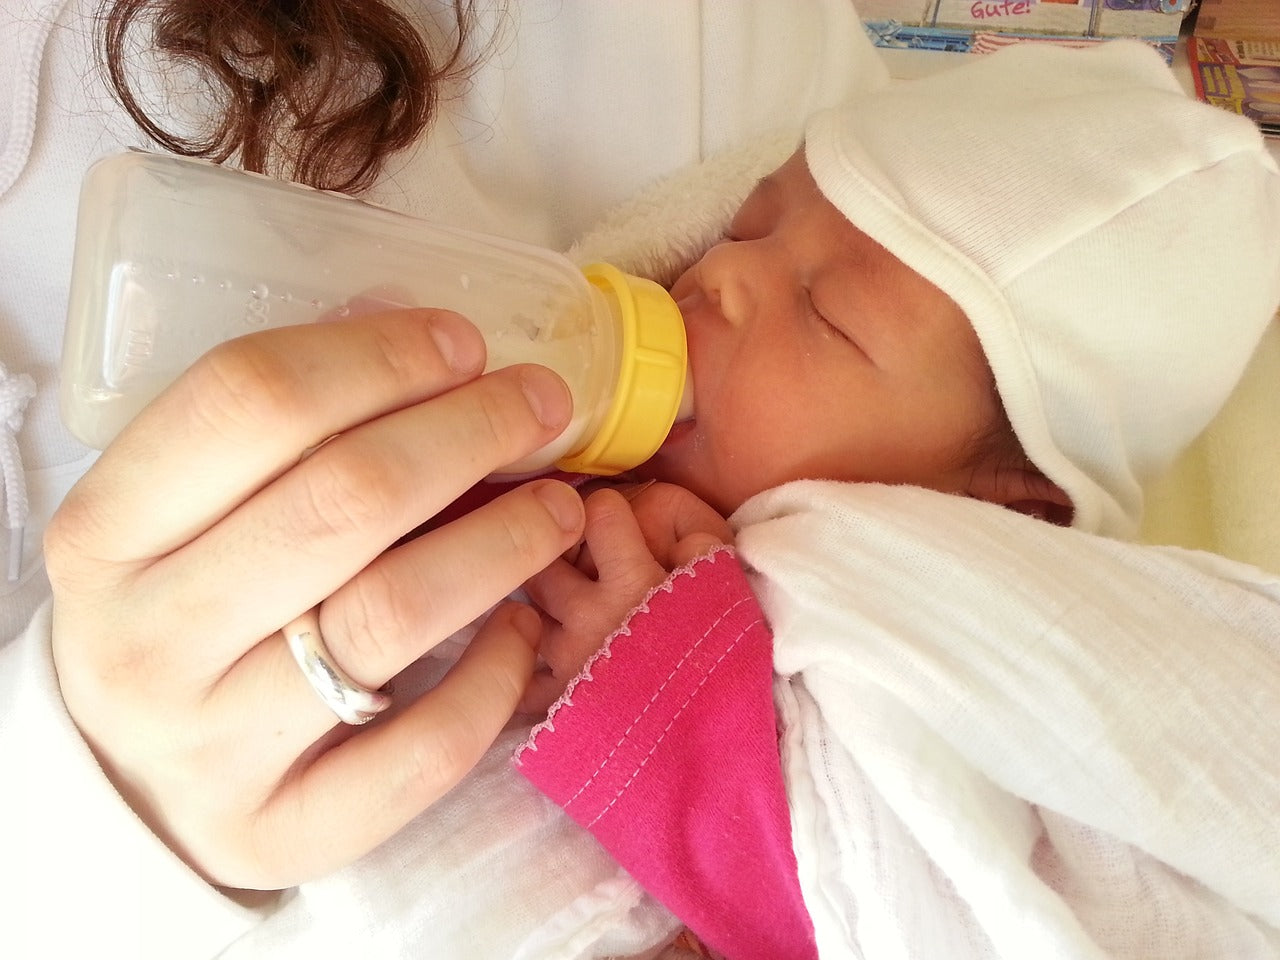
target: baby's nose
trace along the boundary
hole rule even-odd
[[[700,261],[698,273],[700,286],[709,299],[717,303],[726,321],[735,326],[745,325],[753,319],[768,286],[776,283],[778,269],[763,241],[725,241],[709,249]]]

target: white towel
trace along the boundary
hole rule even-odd
[[[1280,957],[1280,764],[1280,580],[1260,569],[1181,549],[1136,546],[1056,527],[990,505],[906,487],[799,482],[756,497],[735,514],[740,554],[750,566],[776,634],[777,693],[801,882],[824,957],[1245,958]]]

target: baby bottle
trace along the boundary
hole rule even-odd
[[[488,345],[488,370],[526,361],[550,367],[565,380],[573,396],[573,421],[555,441],[500,472],[515,476],[555,466],[574,472],[615,474],[641,463],[657,450],[676,419],[692,415],[683,322],[674,302],[660,286],[602,263],[580,269],[557,253],[513,241],[445,227],[345,196],[219,167],[211,163],[134,151],[99,160],[86,174],[81,193],[62,369],[61,413],[70,430],[87,445],[103,448],[139,410],[202,354],[220,342],[258,329],[344,317],[361,297],[395,305],[454,309],[479,327]]]

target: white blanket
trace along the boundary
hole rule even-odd
[[[1054,527],[986,504],[909,488],[800,482],[757,497],[735,515],[741,556],[749,564],[776,633],[777,694],[801,883],[824,957],[927,958],[1280,958],[1280,578],[1207,554],[1113,542]]]

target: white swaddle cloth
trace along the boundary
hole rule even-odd
[[[802,886],[823,957],[926,958],[1280,958],[1280,764],[1280,578],[1209,554],[1128,544],[1056,527],[989,505],[913,488],[799,482],[756,497],[735,514],[739,547],[775,629],[775,661],[786,776]]]

